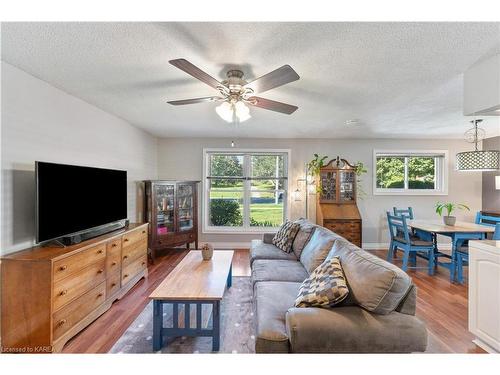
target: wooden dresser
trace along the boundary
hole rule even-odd
[[[356,203],[357,197],[357,185],[356,167],[350,164],[344,159],[337,157],[320,169],[319,178],[319,182],[321,190],[317,196],[316,219],[317,224],[327,228],[360,247],[362,246],[362,220]]]
[[[2,257],[1,282],[2,301],[1,306],[1,331],[3,352],[20,352],[25,353],[48,352],[60,352],[66,342],[111,307],[112,302],[119,299],[142,278],[147,276],[148,224],[130,224],[127,228],[94,238],[76,245],[65,247],[38,246]]]

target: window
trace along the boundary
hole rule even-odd
[[[447,151],[412,151],[408,152],[390,151],[386,151],[374,150],[374,194],[382,194],[395,195],[399,194],[408,195],[442,195],[447,194],[447,160],[448,156]]]
[[[204,150],[205,179],[204,177],[203,228],[204,232],[230,231],[234,232],[263,231],[278,227],[285,221],[287,210],[288,170],[288,150],[259,151],[230,149],[232,150]]]

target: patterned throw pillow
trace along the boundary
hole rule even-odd
[[[277,247],[287,253],[291,253],[292,249],[293,242],[301,226],[297,223],[289,221],[286,221],[280,228],[273,238],[272,243]]]
[[[295,302],[295,307],[331,307],[339,303],[345,299],[349,292],[344,274],[338,257],[334,257],[326,260],[314,270],[306,280],[302,284]]]

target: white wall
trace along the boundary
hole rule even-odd
[[[35,230],[34,221],[34,160],[128,170],[128,216],[131,221],[141,220],[141,190],[138,182],[144,179],[153,179],[157,177],[157,142],[156,138],[132,126],[125,121],[56,88],[2,61],[2,84],[1,88],[2,110],[1,116],[2,136],[2,170],[1,183],[2,226],[1,251],[5,254],[32,245],[34,241]]]
[[[455,153],[471,148],[469,144],[461,140],[381,139],[370,140],[336,139],[238,139],[235,147],[246,148],[270,148],[291,149],[291,170],[290,183],[291,189],[295,189],[296,179],[303,176],[304,163],[313,158],[313,152],[333,158],[338,155],[354,163],[360,161],[364,163],[368,170],[367,174],[363,176],[363,188],[367,195],[358,205],[363,219],[363,241],[367,246],[377,247],[388,242],[388,236],[385,212],[395,206],[402,207],[413,206],[417,219],[439,219],[434,212],[434,205],[439,200],[455,201],[469,205],[472,212],[457,212],[458,219],[473,220],[475,212],[481,209],[481,174],[454,171]],[[447,196],[376,196],[372,194],[373,149],[443,149],[449,151],[449,179]],[[202,179],[202,148],[230,147],[231,139],[199,138],[178,138],[176,139],[160,139],[158,145],[158,174],[160,179]],[[234,247],[238,243],[247,244],[251,239],[260,237],[260,235],[200,234],[201,241],[208,241],[216,243],[227,243]],[[304,201],[300,202],[291,202],[291,219],[305,215]],[[314,196],[310,196],[311,206],[315,205]],[[315,212],[311,209],[310,218],[315,219]]]

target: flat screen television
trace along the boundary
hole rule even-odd
[[[127,172],[123,171],[82,166],[68,165],[36,161],[35,165],[36,187],[36,241],[39,243],[63,238],[68,242],[67,238],[76,235],[79,239],[92,237],[92,232],[100,234],[105,227],[125,221],[127,217]],[[84,233],[87,237],[79,236]]]

